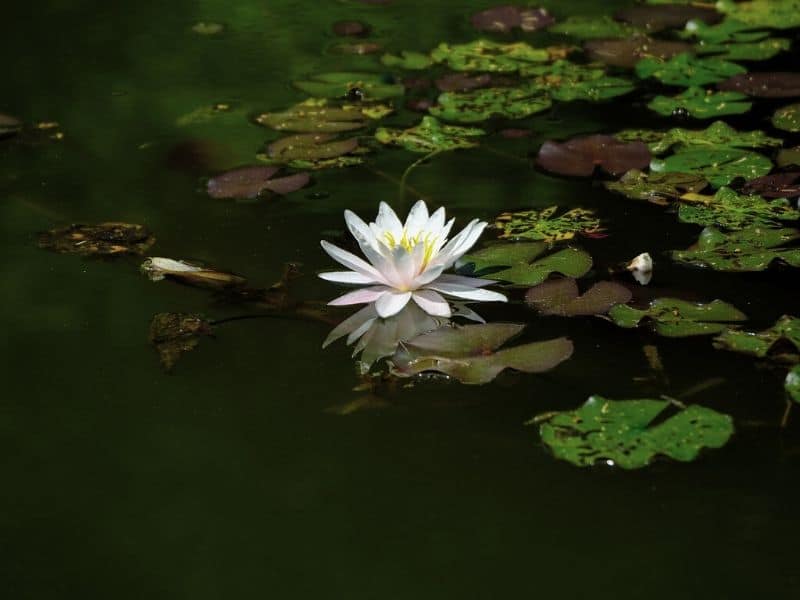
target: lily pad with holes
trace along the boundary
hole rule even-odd
[[[251,166],[232,170],[213,177],[207,182],[207,193],[213,198],[247,198],[251,199],[256,198],[266,191],[282,195],[296,191],[306,186],[310,181],[309,173],[299,173],[278,177],[274,177],[279,170],[276,166]]]
[[[150,257],[140,265],[140,270],[152,281],[160,281],[166,279],[170,279],[193,286],[217,290],[225,290],[240,287],[246,284],[247,280],[237,275],[197,265],[184,261],[161,257]]]
[[[738,92],[710,92],[698,87],[690,87],[682,93],[672,97],[659,95],[648,103],[648,108],[664,116],[671,116],[680,110],[687,111],[690,117],[698,119],[713,118],[726,115],[741,114],[750,110],[752,103],[747,100],[747,96]]]
[[[609,281],[601,281],[593,285],[581,295],[576,280],[571,278],[565,278],[547,281],[528,290],[525,296],[525,302],[541,314],[557,316],[584,316],[605,314],[615,305],[628,303],[631,299],[633,294],[628,288],[618,283]]]
[[[158,353],[161,365],[167,371],[171,371],[181,356],[187,352],[194,350],[199,344],[201,336],[212,336],[212,325],[200,315],[183,313],[158,313],[152,319],[149,332],[149,340]]]
[[[588,17],[575,15],[562,20],[548,28],[548,32],[568,35],[582,40],[597,39],[603,39],[626,38],[645,34],[644,30],[626,23],[621,22],[606,15]]]
[[[733,19],[753,27],[779,29],[788,29],[800,27],[800,0],[754,0],[747,2],[736,2],[732,0],[719,0],[716,4],[716,9]]]
[[[605,135],[578,136],[562,143],[549,140],[544,142],[539,150],[536,161],[537,165],[551,172],[569,176],[591,176],[598,167],[613,175],[619,175],[633,169],[642,169],[650,164],[650,151],[643,142],[623,142],[613,136]]]
[[[591,60],[599,61],[608,65],[626,68],[633,68],[641,59],[651,57],[662,59],[667,59],[675,55],[692,51],[692,46],[684,42],[676,41],[659,40],[647,37],[634,36],[621,39],[603,39],[591,40],[584,43],[584,50]]]
[[[406,70],[423,70],[429,68],[433,63],[433,61],[427,54],[411,51],[401,51],[400,55],[384,54],[381,58],[381,62],[386,66],[392,68],[398,68]]]
[[[779,129],[790,132],[800,132],[800,103],[789,105],[776,110],[772,117],[772,124]]]
[[[676,172],[697,174],[707,180],[712,186],[717,187],[728,185],[735,179],[741,177],[748,181],[765,175],[771,171],[772,163],[768,158],[758,153],[743,150],[728,148],[714,150],[699,149],[683,151],[662,159],[653,159],[650,164],[651,171],[658,173]]]
[[[795,363],[800,361],[800,319],[792,316],[783,315],[771,328],[758,332],[736,329],[726,330],[713,339],[714,348],[736,352],[760,358],[770,358],[783,362]]]
[[[659,298],[651,301],[648,307],[642,310],[623,304],[616,305],[609,310],[608,316],[617,326],[625,328],[635,328],[643,321],[650,323],[657,334],[667,337],[683,337],[699,335],[717,334],[726,329],[729,323],[747,320],[746,315],[728,303],[718,300],[703,304],[672,298]]]
[[[716,58],[700,58],[688,53],[683,53],[674,56],[667,60],[656,58],[644,58],[637,63],[635,69],[637,76],[643,79],[654,78],[665,84],[690,87],[695,86],[701,86],[724,81],[733,76],[748,72],[745,68],[735,63]]]
[[[494,227],[502,232],[499,237],[514,240],[538,240],[551,242],[570,240],[578,233],[588,235],[600,234],[603,229],[593,210],[578,208],[567,210],[558,216],[559,206],[552,206],[544,209],[501,213],[495,220]]]
[[[708,182],[700,175],[674,172],[662,173],[647,173],[634,169],[626,173],[618,182],[603,182],[606,188],[633,199],[644,200],[656,204],[665,206],[687,194],[697,194],[708,186]]]
[[[543,48],[535,48],[524,42],[519,42],[504,44],[484,39],[480,39],[469,43],[452,45],[445,43],[441,44],[430,53],[431,57],[435,62],[444,64],[454,71],[476,71],[498,73],[518,73],[525,76],[527,68],[549,61],[551,57],[550,50]]]
[[[780,227],[782,221],[798,220],[800,213],[788,201],[782,198],[767,200],[758,195],[741,195],[729,188],[723,186],[712,196],[708,196],[705,201],[697,201],[697,197],[693,198],[693,203],[681,205],[678,211],[679,221],[706,226],[715,226],[731,230],[739,230],[754,226],[769,227]]]
[[[696,405],[680,409],[677,413],[656,425],[651,425],[671,404],[669,400],[639,399],[615,401],[594,394],[579,409],[548,414],[534,420],[541,423],[539,429],[542,440],[558,459],[567,461],[576,466],[586,467],[601,463],[618,466],[625,469],[635,469],[647,466],[658,456],[665,456],[677,461],[688,462],[695,460],[703,449],[724,447],[734,431],[733,422],[730,416]]]
[[[548,244],[541,242],[521,242],[496,244],[462,257],[457,264],[459,271],[463,274],[496,280],[516,286],[533,286],[542,283],[554,272],[571,277],[582,277],[592,268],[592,257],[582,250],[574,248],[565,248],[543,256],[548,248]]]
[[[478,143],[474,138],[485,135],[484,129],[463,127],[442,124],[435,117],[425,116],[418,125],[404,130],[380,128],[375,132],[375,139],[383,144],[400,146],[410,151],[427,154],[433,152],[476,147]]]
[[[361,90],[364,99],[369,101],[380,100],[403,95],[404,91],[403,85],[389,81],[382,75],[371,73],[347,72],[333,72],[313,76],[308,79],[294,82],[294,86],[312,96],[322,98],[338,98],[347,96],[349,91],[355,89]]]
[[[674,260],[695,266],[720,271],[742,272],[747,271],[763,271],[774,263],[783,263],[795,267],[800,267],[800,247],[786,247],[800,238],[800,231],[795,229],[775,229],[756,227],[725,233],[714,227],[706,227],[701,233],[697,242],[686,250],[670,252],[670,256]]]
[[[629,93],[635,89],[633,83],[628,79],[609,75],[601,68],[576,64],[566,60],[559,60],[549,64],[530,68],[527,72],[527,77],[535,77],[534,81],[554,99],[561,101],[572,101],[581,100],[595,102],[612,98]]]
[[[450,121],[471,123],[498,117],[517,119],[524,118],[548,109],[552,103],[549,97],[538,85],[528,82],[516,87],[505,87],[480,89],[467,92],[445,92],[438,97],[437,104],[428,111],[435,117]]]
[[[155,237],[142,225],[117,222],[107,222],[94,225],[75,224],[62,228],[58,228],[39,234],[38,245],[42,248],[60,253],[76,254],[86,256],[116,256],[129,254],[140,255],[145,253],[155,242]]]
[[[646,130],[624,130],[614,135],[619,139],[626,141],[642,141],[647,144],[652,154],[657,155],[663,154],[670,150],[678,152],[691,149],[756,148],[778,147],[783,144],[781,139],[767,136],[762,130],[744,131],[739,131],[733,128],[723,121],[716,121],[705,129],[695,130],[679,128],[673,128],[666,131]]]
[[[498,349],[510,339],[520,333],[525,325],[497,323],[454,327],[443,327],[410,340],[403,344],[390,359],[393,374],[402,377],[410,377],[425,372],[439,372],[466,384],[484,384],[491,381],[504,370],[511,369],[528,373],[541,373],[552,369],[572,355],[573,343],[565,337]]]

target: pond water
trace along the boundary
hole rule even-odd
[[[422,154],[377,147],[361,166],[315,171],[312,185],[290,194],[243,201],[209,198],[205,179],[233,167],[258,164],[255,155],[279,134],[252,122],[253,115],[286,108],[307,98],[291,82],[329,71],[400,72],[381,65],[380,55],[337,54],[331,46],[352,41],[332,34],[333,22],[356,19],[372,26],[368,38],[393,53],[477,40],[468,16],[491,5],[484,1],[396,0],[392,3],[186,0],[119,5],[88,0],[42,0],[4,7],[3,53],[12,60],[3,78],[0,111],[25,123],[20,134],[0,140],[0,220],[5,238],[3,367],[5,390],[0,401],[3,495],[0,501],[0,588],[6,598],[480,598],[524,594],[573,598],[796,597],[800,580],[795,553],[800,456],[800,412],[782,427],[787,367],[714,348],[707,335],[670,339],[645,328],[622,329],[599,317],[544,317],[524,305],[520,290],[507,292],[514,302],[473,306],[488,321],[527,324],[516,344],[568,336],[575,346],[572,357],[545,374],[506,373],[484,386],[432,377],[380,388],[375,399],[352,389],[362,381],[346,344],[321,345],[343,310],[320,320],[261,318],[224,322],[166,374],[148,340],[148,326],[157,312],[198,313],[214,320],[259,313],[254,307],[227,302],[206,290],[165,281],[154,283],[139,272],[140,256],[101,258],[49,252],[37,247],[37,233],[73,223],[127,222],[145,225],[158,241],[145,255],[194,260],[245,276],[257,288],[278,281],[286,263],[301,263],[303,276],[290,283],[293,299],[329,301],[342,290],[314,274],[335,267],[318,240],[347,245],[344,208],[372,220],[382,199],[404,215],[419,196],[457,218],[457,227],[510,210],[580,207],[596,211],[608,236],[572,240],[592,256],[594,281],[645,250],[656,260],[653,281],[641,288],[625,273],[613,273],[639,300],[660,297],[728,301],[747,315],[746,330],[761,331],[796,309],[796,270],[778,266],[763,272],[734,273],[692,268],[665,254],[692,245],[702,229],[653,204],[626,199],[598,183],[611,177],[563,177],[534,167],[533,159],[543,141],[631,129],[705,128],[714,121],[657,116],[645,104],[665,87],[650,82],[628,95],[602,102],[561,102],[524,120],[459,125],[526,128],[533,135],[510,140],[492,132],[476,148],[441,153],[410,172],[406,197],[398,201],[400,176]],[[732,416],[736,432],[722,448],[705,450],[693,463],[660,459],[637,471],[604,466],[580,468],[553,456],[535,427],[523,424],[536,414],[577,409],[593,393],[616,399],[672,397]],[[723,118],[736,129],[761,129],[795,147],[798,136],[771,127],[771,113],[792,99],[758,99],[750,112]],[[542,2],[559,21],[571,15],[604,16],[632,2]],[[549,32],[482,34],[495,41],[525,41],[538,46],[581,42]],[[752,71],[791,71],[800,56],[794,48],[767,61],[743,63]],[[406,129],[420,120],[396,98],[400,110],[380,124]],[[649,366],[644,346],[657,348],[661,372]],[[220,32],[192,30],[197,23],[224,25]],[[211,115],[197,112],[222,102],[230,108]],[[795,41],[796,29],[774,33]]]

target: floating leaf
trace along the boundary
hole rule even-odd
[[[779,129],[790,132],[800,132],[800,103],[796,103],[776,110],[772,117],[772,124]]]
[[[800,0],[755,0],[748,2],[735,2],[731,0],[719,0],[716,4],[717,10],[749,26],[778,29],[788,29],[800,27]]]
[[[223,173],[210,179],[207,184],[207,190],[209,195],[214,198],[256,198],[265,191],[284,195],[305,187],[310,181],[309,173],[298,173],[282,177],[272,178],[280,169],[272,166],[252,166],[237,169]]]
[[[616,20],[606,15],[596,16],[571,16],[548,28],[549,32],[565,34],[580,39],[594,39],[627,38],[644,34],[644,31],[625,23]]]
[[[54,229],[40,234],[38,242],[39,247],[57,252],[84,255],[112,256],[128,254],[143,254],[155,243],[155,239],[145,227],[140,225],[117,222],[107,222],[94,225],[73,224],[67,227]]]
[[[768,201],[757,195],[740,195],[730,188],[722,187],[713,197],[709,196],[706,202],[698,202],[696,197],[692,203],[681,205],[678,211],[679,219],[683,222],[707,226],[716,226],[732,230],[744,229],[753,226],[761,226],[765,227],[780,226],[780,221],[793,220],[800,218],[800,213],[791,206],[788,201],[782,198]]]
[[[279,131],[290,131],[304,133],[333,133],[354,130],[365,126],[368,116],[365,110],[366,106],[333,106],[325,99],[315,99],[311,98],[282,112],[264,113],[259,115],[254,119],[257,123]],[[391,108],[383,106],[386,111],[391,112]]]
[[[573,343],[564,337],[546,341],[530,343],[499,350],[500,346],[523,329],[524,325],[495,323],[441,328],[413,339],[400,347],[391,360],[393,374],[402,377],[409,377],[428,371],[436,371],[454,378],[466,384],[486,384],[507,368],[529,373],[538,373],[550,370],[571,356],[573,351]]]
[[[492,84],[492,76],[488,74],[469,75],[463,72],[447,73],[435,80],[436,88],[443,92],[451,91],[464,92],[476,89],[488,87]]]
[[[548,109],[551,105],[551,100],[536,84],[524,83],[518,87],[494,88],[488,88],[465,93],[447,92],[440,95],[436,105],[430,109],[430,113],[436,117],[451,121],[462,122],[477,122],[496,117],[503,117],[513,119],[525,118],[531,115]]]
[[[399,68],[407,70],[422,70],[426,69],[432,65],[433,61],[428,55],[417,52],[409,51],[401,51],[400,56],[389,54],[384,54],[381,59],[382,64],[391,68]]]
[[[668,85],[691,86],[699,86],[722,81],[730,77],[748,72],[745,68],[735,63],[716,58],[699,58],[687,53],[681,53],[667,60],[656,58],[645,58],[638,62],[635,68],[637,76],[644,79],[652,77]]]
[[[482,39],[465,44],[453,45],[443,43],[431,52],[431,56],[434,61],[445,64],[450,68],[456,71],[474,71],[525,74],[527,68],[551,60],[551,55],[548,49],[535,48],[523,42],[504,44]]]
[[[200,315],[183,313],[158,313],[153,318],[150,325],[149,338],[150,343],[154,345],[159,355],[161,365],[167,371],[171,371],[181,355],[194,349],[199,345],[200,336],[207,336],[212,334],[211,324]]]
[[[608,281],[601,281],[595,284],[580,296],[576,280],[571,278],[565,278],[547,281],[528,290],[525,296],[525,302],[543,315],[568,316],[585,316],[606,314],[612,306],[629,302],[632,297],[630,290],[621,284]]]
[[[404,87],[400,84],[389,81],[382,75],[369,73],[347,72],[334,72],[316,75],[307,80],[303,80],[294,82],[295,87],[313,96],[323,98],[330,98],[345,97],[353,90],[359,90],[364,100],[381,100],[392,97],[404,95]]]
[[[716,44],[698,44],[694,49],[697,54],[710,54],[716,57],[732,61],[747,61],[768,60],[791,47],[791,40],[784,38],[768,38],[759,41]]]
[[[542,440],[558,459],[567,461],[576,466],[586,467],[601,463],[618,466],[625,469],[635,469],[647,466],[657,456],[661,455],[683,462],[694,461],[704,448],[719,448],[725,445],[734,431],[732,417],[701,406],[691,405],[657,425],[649,426],[671,404],[668,400],[639,399],[616,401],[593,395],[578,410],[552,413],[536,419],[541,423],[539,430]]]
[[[335,35],[342,36],[361,36],[369,33],[369,26],[360,21],[348,20],[343,21],[337,21],[332,26],[332,30]]]
[[[616,12],[614,18],[653,32],[665,29],[680,28],[684,27],[688,21],[698,21],[712,26],[722,20],[723,16],[713,9],[696,6],[672,4],[664,4],[656,6],[650,5],[627,7]]]
[[[704,130],[691,130],[680,128],[674,128],[667,131],[643,130],[624,130],[614,135],[620,140],[629,141],[639,140],[647,143],[652,154],[657,155],[665,153],[671,149],[678,152],[689,149],[720,149],[720,147],[735,148],[750,148],[777,147],[782,144],[782,140],[768,136],[762,131],[738,131],[722,121],[716,121]]]
[[[246,279],[233,274],[205,268],[183,261],[160,257],[150,257],[140,266],[140,270],[152,281],[160,281],[167,277],[189,285],[218,290],[239,287],[246,283]]]
[[[629,198],[643,200],[660,205],[668,205],[672,200],[676,200],[687,194],[692,194],[700,192],[708,186],[708,182],[700,175],[683,173],[646,173],[636,169],[628,171],[618,182],[604,182],[605,188],[623,194]]]
[[[584,49],[591,60],[596,60],[612,66],[628,68],[633,68],[641,59],[651,57],[666,59],[681,53],[691,52],[692,48],[689,44],[683,42],[659,40],[646,37],[631,37],[623,39],[609,39],[591,40],[584,43]]]
[[[747,73],[736,75],[717,85],[719,90],[740,92],[749,96],[769,98],[780,98],[800,96],[800,73],[786,72],[762,72],[758,73]]]
[[[544,8],[533,8],[507,5],[493,7],[474,14],[470,19],[473,27],[480,31],[485,31],[501,33],[507,33],[516,27],[526,32],[532,32],[550,25],[556,21]]]
[[[650,162],[650,152],[643,142],[623,142],[610,135],[591,135],[577,137],[561,143],[548,140],[540,147],[536,161],[539,166],[549,171],[563,175],[576,176],[591,176],[597,167],[613,175],[619,175],[633,169],[644,169]]]
[[[650,165],[651,171],[662,173],[670,172],[691,173],[699,175],[708,181],[713,187],[719,187],[730,184],[733,180],[739,177],[749,180],[762,176],[770,172],[772,168],[772,162],[763,155],[753,152],[730,148],[724,148],[716,150],[707,150],[703,149],[683,151],[663,159],[653,159]]]
[[[678,34],[684,38],[695,38],[699,40],[698,49],[704,44],[722,44],[731,42],[738,43],[746,43],[759,41],[769,36],[769,30],[757,30],[758,28],[726,16],[721,23],[710,25],[700,20],[691,20],[687,22],[683,31]]]
[[[770,174],[747,182],[742,188],[742,192],[748,194],[757,194],[766,198],[792,198],[800,196],[800,171]]]
[[[285,163],[292,164],[292,161],[316,161],[337,158],[355,151],[358,147],[358,140],[354,138],[336,140],[333,134],[297,134],[278,139],[267,147],[267,154],[270,159],[278,163]]]
[[[785,263],[795,267],[800,267],[800,248],[785,248],[784,245],[800,238],[800,231],[793,229],[773,229],[754,227],[726,234],[713,227],[707,227],[701,233],[696,243],[685,251],[673,251],[669,254],[674,260],[703,268],[708,268],[719,271],[763,271],[775,262]]]
[[[457,263],[460,271],[465,274],[506,282],[512,285],[523,286],[532,286],[540,284],[548,278],[551,273],[558,273],[571,277],[581,277],[589,271],[592,265],[592,257],[582,250],[574,248],[565,248],[543,257],[539,258],[548,248],[548,244],[541,242],[514,243],[496,244],[471,254],[463,256]]]
[[[705,304],[695,303],[673,298],[659,298],[651,301],[647,309],[642,310],[623,304],[612,307],[608,313],[609,318],[617,325],[624,328],[633,328],[638,326],[643,319],[651,323],[655,332],[666,337],[681,337],[719,333],[728,327],[727,323],[747,320],[747,316],[730,304],[717,300]]]
[[[776,163],[779,167],[783,167],[791,165],[800,166],[800,147],[793,148],[789,148],[780,150],[776,158]]]
[[[535,77],[534,82],[549,94],[553,99],[561,101],[569,101],[582,100],[594,102],[611,98],[626,94],[634,90],[634,84],[629,80],[624,78],[608,76],[603,69],[576,64],[565,60],[559,60],[551,64],[530,68],[527,73],[527,77]]]
[[[375,137],[380,143],[398,145],[410,151],[427,154],[433,152],[437,152],[462,148],[470,148],[479,145],[472,139],[486,134],[482,129],[461,127],[441,124],[436,118],[427,116],[423,118],[419,125],[403,130],[380,128],[375,132]]]
[[[570,240],[578,233],[589,235],[597,234],[603,231],[599,220],[591,210],[579,208],[571,209],[556,217],[559,206],[552,206],[545,209],[503,213],[496,218],[494,227],[501,230],[500,238],[517,240],[521,239],[546,241],[550,242]]]
[[[750,110],[752,103],[746,100],[746,95],[736,92],[710,92],[698,87],[691,87],[680,94],[670,97],[660,95],[655,97],[648,105],[650,109],[664,116],[671,116],[679,112],[686,112],[690,116],[697,119],[712,118],[725,115],[741,114]]]
[[[760,332],[732,329],[726,330],[713,339],[714,348],[737,352],[761,358],[771,358],[784,362],[795,363],[800,361],[800,319],[792,316],[784,315],[770,328]]]

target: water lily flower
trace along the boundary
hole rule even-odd
[[[449,303],[442,295],[469,301],[507,301],[505,295],[480,288],[495,282],[488,280],[443,273],[475,244],[488,223],[474,219],[460,232],[448,241],[448,236],[455,219],[445,222],[445,209],[441,207],[430,216],[425,201],[420,200],[411,209],[404,224],[386,202],[381,202],[376,220],[368,225],[352,211],[346,210],[344,214],[346,224],[369,262],[326,241],[321,241],[322,248],[335,260],[351,270],[323,273],[319,277],[329,281],[362,286],[368,286],[348,293],[330,302],[334,306],[374,303],[378,317],[387,318],[398,313],[412,300],[429,315],[449,318],[452,313]]]
[[[636,281],[642,285],[647,285],[652,278],[653,272],[653,262],[651,256],[646,252],[638,255],[628,263],[626,267],[632,274]]]

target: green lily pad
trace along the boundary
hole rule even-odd
[[[452,45],[443,43],[431,52],[431,57],[435,62],[444,64],[455,71],[474,71],[504,73],[519,73],[525,76],[527,68],[550,60],[551,56],[549,49],[535,48],[524,42],[502,44],[483,39],[479,39],[469,43]]]
[[[605,188],[634,199],[643,200],[663,206],[668,205],[671,201],[679,199],[686,194],[692,194],[700,192],[708,186],[708,182],[700,175],[674,172],[660,173],[646,173],[635,169],[627,172],[618,182],[604,182]]]
[[[596,234],[603,231],[599,220],[591,210],[579,208],[570,209],[557,216],[559,206],[552,206],[541,210],[533,210],[501,213],[495,220],[494,227],[502,231],[499,237],[516,240],[538,240],[552,242],[572,239],[577,233],[588,234]]]
[[[533,286],[543,282],[554,272],[571,277],[582,277],[592,268],[592,258],[585,252],[575,248],[565,248],[539,258],[550,247],[543,242],[512,243],[496,244],[471,254],[463,256],[457,263],[460,272],[469,275],[501,281],[517,286]]]
[[[419,125],[403,130],[380,128],[375,133],[376,140],[384,144],[398,145],[410,151],[427,154],[434,152],[463,148],[470,148],[478,145],[474,138],[486,134],[482,129],[461,127],[441,124],[435,117],[425,116]]]
[[[695,266],[720,271],[764,271],[774,262],[782,262],[794,267],[800,267],[800,248],[783,246],[800,238],[800,231],[793,229],[772,229],[760,227],[754,227],[725,234],[715,227],[707,227],[701,233],[696,243],[686,250],[673,252],[669,253],[674,260]]]
[[[779,29],[788,29],[800,27],[800,0],[755,0],[748,2],[735,2],[731,0],[719,0],[715,6],[717,10],[740,22],[752,27]]]
[[[696,174],[702,176],[714,187],[720,187],[729,184],[739,176],[748,181],[767,174],[772,170],[772,163],[766,156],[753,152],[730,148],[723,148],[715,150],[687,150],[667,157],[663,159],[653,159],[650,165],[651,171],[659,173],[675,172]]]
[[[643,79],[652,77],[666,84],[690,87],[695,86],[700,86],[725,80],[734,75],[746,73],[747,69],[735,63],[716,58],[699,58],[687,53],[683,53],[674,56],[667,60],[651,57],[640,60],[635,66],[636,75]]]
[[[578,316],[601,315],[607,313],[613,306],[629,302],[632,297],[631,291],[621,284],[609,281],[599,281],[580,296],[577,282],[571,278],[550,280],[529,289],[525,296],[525,302],[543,315],[570,316]]]
[[[370,73],[348,72],[333,72],[313,76],[309,79],[294,82],[295,87],[315,97],[324,98],[330,98],[345,97],[351,89],[360,89],[365,100],[381,100],[392,97],[403,95],[405,90],[402,84],[396,83],[387,83],[382,75]]]
[[[722,22],[712,25],[707,24],[701,20],[693,19],[686,23],[684,31],[678,33],[681,38],[694,38],[699,40],[698,48],[705,44],[722,44],[730,42],[741,43],[748,43],[763,40],[769,36],[769,31],[758,28],[726,16]]]
[[[626,23],[618,21],[607,15],[599,16],[571,16],[549,27],[548,32],[557,33],[568,35],[580,39],[626,38],[646,34],[643,30]]]
[[[465,384],[486,384],[507,368],[529,373],[538,373],[550,370],[571,356],[573,351],[572,341],[562,337],[541,342],[535,342],[498,350],[506,341],[520,333],[525,325],[494,323],[456,327],[443,327],[410,340],[401,345],[390,360],[393,374],[402,377],[410,377],[428,371],[439,372],[456,379]]]
[[[694,461],[704,448],[719,448],[725,445],[735,430],[731,417],[708,408],[695,405],[684,408],[666,420],[656,425],[648,427],[672,402],[666,400],[640,399],[617,401],[593,395],[577,410],[552,413],[536,419],[541,424],[539,429],[542,440],[557,458],[582,467],[603,463],[627,469],[635,469],[647,466],[657,456],[661,455],[683,462]]]
[[[617,325],[624,328],[633,328],[638,326],[643,319],[650,321],[656,333],[666,337],[681,337],[719,333],[728,327],[727,323],[747,320],[747,316],[730,304],[717,300],[705,304],[697,303],[671,298],[659,298],[651,301],[648,309],[642,310],[623,304],[616,305],[610,309],[608,316]]]
[[[695,198],[691,204],[682,204],[678,211],[679,219],[683,222],[707,226],[716,226],[732,230],[744,229],[751,226],[774,227],[780,227],[780,221],[795,220],[800,218],[800,214],[786,199],[782,198],[767,200],[757,195],[741,195],[729,188],[721,187],[713,197],[709,196],[707,202],[697,202]]]
[[[736,352],[760,358],[773,358],[782,362],[797,363],[800,359],[800,319],[792,316],[783,315],[771,328],[758,332],[735,329],[726,330],[713,339],[714,348]]]
[[[749,148],[778,147],[782,145],[782,139],[770,137],[760,130],[748,131],[738,131],[723,121],[716,121],[704,130],[692,130],[680,128],[674,128],[667,131],[643,130],[624,130],[616,134],[617,139],[628,141],[640,140],[646,143],[652,154],[657,155],[663,154],[672,149],[677,152],[692,149]]]
[[[796,147],[794,148],[788,148],[780,150],[776,158],[776,163],[779,167],[783,167],[791,165],[796,165],[800,166],[800,147]]]
[[[737,92],[710,92],[698,87],[690,87],[682,93],[672,97],[658,95],[648,104],[648,108],[664,116],[672,116],[676,111],[685,110],[692,117],[697,119],[712,118],[725,115],[741,114],[750,110],[752,103],[747,100],[747,96]]]
[[[495,117],[502,117],[512,119],[520,119],[548,109],[553,102],[537,84],[526,83],[516,87],[488,88],[464,92],[444,92],[438,98],[437,104],[428,111],[436,117],[455,122],[479,122]]]
[[[577,100],[598,101],[616,97],[633,91],[635,87],[629,79],[609,76],[602,68],[580,65],[564,60],[560,60],[550,64],[530,68],[527,72],[527,77],[535,77],[535,83],[548,92],[552,99],[563,101],[573,101]]]
[[[792,132],[800,132],[800,103],[796,103],[776,110],[772,117],[772,122],[775,127],[782,130]]]
[[[366,117],[359,106],[336,107],[330,105],[326,99],[309,99],[290,108],[285,111],[259,114],[255,119],[256,123],[280,131],[289,131],[303,133],[333,133],[353,130],[366,126]]]
[[[800,403],[800,365],[799,365],[792,368],[787,375],[784,382],[784,387],[790,398],[796,403]]]
[[[401,51],[400,56],[389,54],[384,54],[381,58],[381,62],[386,66],[392,68],[399,68],[407,70],[425,70],[433,64],[433,60],[427,55],[419,52],[409,51]]]
[[[756,42],[744,42],[713,44],[706,43],[695,46],[695,53],[703,55],[710,54],[717,58],[732,61],[761,61],[770,59],[791,47],[791,40],[784,38],[774,38],[770,37]]]

